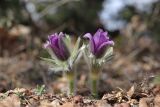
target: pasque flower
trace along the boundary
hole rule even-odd
[[[76,62],[79,58],[78,58],[80,54],[81,56],[81,50],[84,48],[80,48],[80,44],[81,40],[79,37],[74,45],[74,48],[72,45],[71,37],[68,35],[61,32],[58,34],[59,33],[55,33],[49,36],[47,41],[44,45],[44,46],[47,50],[51,56],[51,58],[43,58],[41,59],[49,63],[51,67],[50,69],[56,72],[63,71],[63,77],[64,75],[68,77],[67,79],[68,81],[68,86],[69,88],[66,87],[65,90],[66,88],[68,93],[69,91],[69,94],[74,92],[74,87],[76,87],[72,84],[74,84],[74,71],[75,73],[74,69],[76,65],[75,61]],[[72,71],[70,72],[64,73],[67,71]]]
[[[65,33],[64,35],[61,31],[59,34],[55,33],[49,36],[48,39],[48,40],[44,46],[46,48],[50,48],[58,59],[62,61],[66,61],[70,56],[70,53],[64,41],[63,40],[64,36],[65,38]]]
[[[104,54],[108,46],[110,46],[114,45],[114,42],[113,41],[109,39],[108,35],[109,34],[101,29],[98,29],[96,33],[92,36],[90,33],[86,33],[84,36],[84,38],[88,38],[90,43],[89,43],[91,51],[92,54],[97,58],[101,58]]]

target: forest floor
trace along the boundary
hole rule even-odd
[[[98,99],[96,99],[92,97],[84,97],[80,95],[77,95],[68,97],[64,95],[55,95],[47,93],[38,93],[40,92],[36,89],[30,89],[30,90],[22,88],[20,89],[16,89],[8,91],[5,93],[1,93],[0,96],[0,107],[160,107],[160,86],[156,86],[151,90],[147,90],[150,92],[138,92],[139,88],[138,90],[133,86],[132,86],[129,91],[125,92],[124,90],[120,89],[116,91],[111,91],[113,92],[104,94],[102,98]]]
[[[149,37],[142,36],[136,40],[133,38],[119,38],[115,39],[114,54],[115,54],[113,60],[107,63],[102,72],[100,77],[99,94],[100,98],[95,98],[89,95],[85,92],[80,92],[76,95],[67,96],[62,94],[52,94],[58,92],[61,88],[65,87],[65,82],[60,80],[61,74],[52,72],[48,70],[48,66],[42,61],[40,59],[41,56],[45,56],[46,54],[45,50],[42,49],[42,45],[44,42],[38,37],[34,36],[32,37],[27,35],[19,37],[15,34],[11,34],[7,32],[3,29],[0,29],[0,38],[2,47],[2,51],[0,53],[0,107],[160,107],[160,86],[155,79],[160,73],[160,46]],[[78,70],[78,75],[77,77],[80,90],[84,85],[87,78],[86,73],[89,70],[84,61],[80,61],[80,66]],[[35,87],[38,85],[42,85],[44,84],[46,88],[46,92],[38,91]]]

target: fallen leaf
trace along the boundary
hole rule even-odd
[[[98,101],[96,105],[98,106],[96,107],[113,107],[111,105],[106,102],[108,101],[103,100],[99,100],[101,101]]]
[[[74,107],[74,104],[69,102],[67,103],[66,103],[59,107]]]
[[[135,86],[133,85],[129,90],[127,93],[127,96],[131,98],[135,91]]]
[[[115,104],[114,107],[129,107],[131,106],[127,103],[123,103],[119,104]]]
[[[149,107],[147,103],[147,99],[145,98],[141,98],[139,102],[139,107]]]
[[[17,97],[19,96],[13,95],[11,96],[10,96],[0,101],[0,107],[20,107],[20,99]]]
[[[160,95],[157,95],[154,100],[154,102],[155,106],[153,107],[160,107]]]

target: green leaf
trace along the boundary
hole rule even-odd
[[[112,54],[113,56],[113,47],[109,47],[106,52],[103,58],[104,59],[105,59],[111,56]]]
[[[81,38],[79,37],[77,40],[72,53],[71,52],[70,63],[69,61],[71,67],[72,65],[76,60],[80,52],[79,48],[80,50],[79,46],[80,47]]]
[[[78,51],[80,44],[81,38],[79,37],[76,42],[73,52],[71,57],[73,57],[73,58],[77,56]]]
[[[42,59],[44,61],[54,64],[56,64],[56,60],[53,59],[40,57],[40,59]]]
[[[153,82],[156,84],[160,84],[160,75],[156,76]]]
[[[55,72],[64,71],[68,71],[69,70],[68,66],[69,66],[67,62],[66,61],[64,62],[57,62],[56,65],[51,65],[50,71],[51,70]]]
[[[46,58],[40,57],[42,60],[53,63],[54,64],[61,65],[62,62],[63,64],[63,62],[57,59]]]
[[[65,43],[70,52],[72,52],[72,44],[71,37],[69,35],[65,34],[65,38],[63,40]]]
[[[36,90],[35,88],[35,93],[39,96],[43,94],[45,91],[45,85],[40,85],[42,86],[37,86]]]
[[[68,71],[69,69],[68,68],[68,64],[64,65],[60,65],[54,66],[51,68],[49,68],[55,72],[64,71]]]
[[[113,58],[113,47],[109,47],[106,51],[105,55],[103,57],[99,59],[97,60],[99,61],[97,61],[99,65],[101,65],[109,61]]]
[[[65,63],[56,59],[53,59],[40,57],[43,61],[47,61],[46,62],[51,64],[51,65],[55,67],[58,66],[63,66],[64,64]]]

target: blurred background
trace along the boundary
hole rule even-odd
[[[0,92],[4,92],[7,90],[19,87],[32,88],[38,85],[45,84],[49,91],[58,90],[64,87],[64,82],[57,79],[62,76],[59,74],[49,70],[47,65],[42,60],[41,62],[40,57],[48,57],[47,51],[43,49],[43,45],[47,38],[47,36],[53,33],[62,31],[69,34],[74,38],[81,36],[88,32],[94,33],[98,28],[102,28],[108,31],[111,38],[115,41],[114,52],[114,56],[113,60],[107,63],[101,75],[101,82],[99,91],[102,93],[111,91],[117,87],[127,89],[132,86],[135,82],[146,87],[156,87],[152,84],[158,84],[160,71],[160,45],[159,47],[160,39],[160,0],[0,0]],[[78,84],[82,87],[86,78],[85,71],[88,69],[84,61],[80,61],[80,69],[77,69],[78,73]]]

